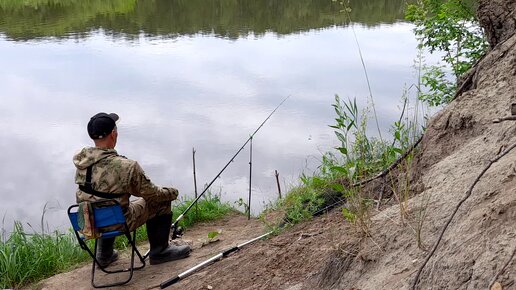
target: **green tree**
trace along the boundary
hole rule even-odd
[[[415,24],[414,31],[420,42],[419,47],[427,49],[432,53],[438,52],[442,53],[441,64],[423,67],[422,84],[427,88],[429,92],[422,92],[419,98],[434,106],[445,104],[451,101],[457,88],[457,82],[464,73],[483,55],[487,48],[487,43],[475,15],[476,1],[450,0],[419,0],[414,4],[407,5],[406,19]]]

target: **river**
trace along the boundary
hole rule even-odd
[[[339,94],[343,99],[355,98],[362,109],[371,103],[359,51],[363,56],[381,129],[387,137],[390,126],[401,114],[403,90],[418,81],[414,62],[417,58],[417,42],[412,32],[413,26],[403,21],[405,1],[385,0],[349,1],[352,9],[348,17],[339,3],[328,0],[254,1],[216,0],[26,0],[2,0],[0,5],[0,216],[7,232],[15,219],[37,231],[68,227],[65,210],[74,200],[75,189],[72,157],[81,147],[93,145],[85,129],[90,117],[100,111],[115,112],[121,116],[117,152],[138,161],[155,184],[178,187],[182,196],[193,196],[192,149],[196,150],[197,181],[200,186],[209,183],[272,110],[286,97],[290,96],[253,139],[252,214],[256,215],[278,196],[274,171],[278,171],[283,192],[298,184],[299,174],[316,172],[321,155],[338,145],[332,130],[334,94]],[[239,198],[247,199],[249,183],[249,150],[248,146],[212,186],[211,191],[234,205]],[[378,130],[371,123],[370,134],[374,136]]]

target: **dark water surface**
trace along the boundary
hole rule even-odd
[[[5,216],[5,228],[10,229],[14,219],[28,222],[37,230],[46,203],[45,221],[52,227],[69,227],[64,211],[74,200],[75,187],[72,155],[81,148],[92,144],[86,133],[86,124],[90,116],[100,111],[117,112],[120,116],[118,152],[139,162],[156,184],[177,186],[183,196],[193,195],[192,148],[197,150],[197,174],[199,187],[211,180],[279,102],[287,96],[292,96],[258,133],[253,141],[253,214],[258,214],[265,204],[277,198],[274,170],[279,170],[283,190],[296,185],[300,172],[313,172],[322,153],[337,145],[332,130],[327,126],[333,123],[334,114],[331,106],[335,93],[344,98],[355,97],[362,108],[368,104],[368,89],[352,28],[356,33],[369,75],[382,131],[387,134],[391,123],[399,117],[403,89],[417,81],[413,64],[416,54],[416,41],[409,24],[401,22],[405,1],[351,1],[351,26],[339,3],[328,0],[242,1],[220,0],[157,0],[153,1],[121,0],[0,0],[0,17],[0,215]],[[249,151],[245,149],[211,189],[230,202],[247,197]]]

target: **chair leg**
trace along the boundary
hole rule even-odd
[[[128,240],[131,245],[131,259],[129,268],[124,269],[112,270],[108,270],[100,266],[96,258],[97,248],[97,239],[95,242],[95,249],[93,255],[94,258],[92,268],[92,276],[91,283],[94,288],[104,288],[108,287],[119,286],[127,283],[131,280],[133,276],[134,270],[138,270],[144,268],[146,264],[144,258],[138,250],[135,243],[136,235],[134,231],[132,237],[130,233],[125,233]],[[108,274],[125,272],[129,272],[129,276],[126,280],[118,282],[99,285],[95,283],[95,273],[96,263],[103,272]],[[137,267],[134,267],[135,252],[140,260],[141,265]]]
[[[138,270],[144,268],[146,264],[145,259],[147,257],[142,256],[140,252],[138,250],[136,246],[136,231],[134,231],[131,239],[131,235],[128,233],[126,234],[129,241],[132,247],[131,267],[135,269],[133,270]],[[134,267],[134,259],[135,253],[136,253],[140,261],[141,265],[137,267]]]
[[[95,271],[97,260],[96,261],[97,247],[97,239],[95,239],[94,246],[94,250],[92,256],[93,260],[92,264],[91,277],[91,283],[93,287],[97,288],[94,281],[95,279]],[[90,252],[88,248],[88,250],[90,253],[91,255],[91,250]]]

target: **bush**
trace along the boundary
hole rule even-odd
[[[425,101],[431,105],[435,106],[449,103],[452,99],[457,88],[457,82],[485,52],[488,46],[481,29],[475,16],[475,1],[453,0],[419,0],[414,4],[408,4],[405,18],[415,24],[414,31],[420,42],[419,47],[428,49],[431,53],[438,52],[442,53],[441,64],[423,67],[422,84],[429,90],[420,95],[420,99]]]

